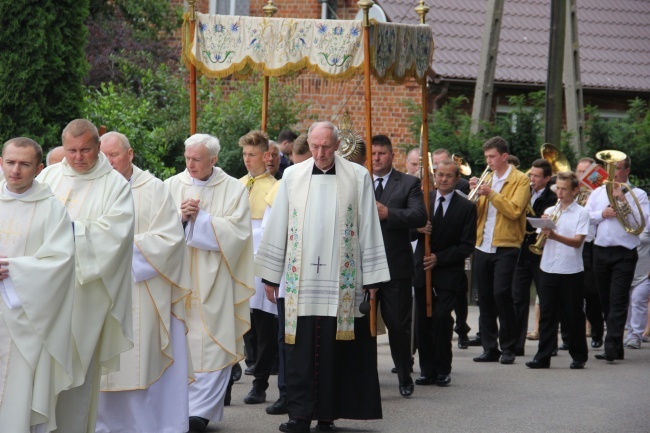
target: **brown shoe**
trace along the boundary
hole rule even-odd
[[[528,333],[527,332],[526,339],[530,340],[535,341],[539,340],[539,335],[538,331],[532,331]]]

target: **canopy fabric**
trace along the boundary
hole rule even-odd
[[[234,74],[247,74],[255,70],[267,76],[280,76],[308,70],[328,79],[348,79],[357,74],[363,74],[363,30],[361,21],[249,17],[204,14],[196,13],[195,35],[189,35],[186,15],[186,34],[183,51],[187,60],[195,65],[198,71],[210,77],[221,78]],[[380,83],[390,80],[400,83],[409,78],[415,78],[419,83],[425,78],[433,58],[433,40],[431,27],[427,25],[412,25],[388,23],[378,23],[373,20],[370,33],[371,71]]]

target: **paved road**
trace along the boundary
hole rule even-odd
[[[475,363],[471,359],[481,353],[481,348],[457,349],[454,341],[454,357],[451,387],[445,388],[434,386],[416,386],[414,396],[406,400],[398,394],[397,376],[389,372],[393,366],[386,337],[382,335],[378,341],[379,371],[384,419],[376,421],[337,420],[338,431],[347,432],[417,433],[422,432],[515,432],[570,432],[575,433],[614,432],[636,433],[650,432],[650,418],[647,413],[650,402],[650,342],[639,350],[626,349],[625,360],[610,365],[594,359],[593,355],[602,351],[590,350],[590,359],[584,370],[569,370],[570,356],[564,350],[553,360],[550,370],[530,370],[523,364],[532,358],[536,350],[536,342],[527,342],[526,357],[518,357],[514,365]],[[209,431],[241,433],[276,432],[280,423],[286,421],[286,416],[271,416],[264,412],[265,405],[245,405],[242,400],[251,387],[251,376],[245,376],[233,387],[233,405],[226,408],[224,422],[209,425]],[[478,307],[470,307],[469,325],[477,330]],[[267,397],[269,404],[277,398],[276,380],[272,378]],[[417,358],[414,377],[418,377]]]

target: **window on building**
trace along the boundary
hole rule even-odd
[[[231,15],[246,16],[250,15],[250,0],[209,0],[209,14]]]

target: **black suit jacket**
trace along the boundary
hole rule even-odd
[[[380,222],[391,279],[413,278],[414,268],[412,248],[410,240],[410,229],[426,226],[427,216],[422,193],[420,180],[416,177],[405,174],[393,169],[387,182],[379,202],[388,207],[388,218]]]
[[[528,212],[527,216],[529,217],[540,218],[546,209],[557,204],[557,195],[550,188],[550,183],[536,200],[533,206],[534,215],[532,215]],[[525,260],[530,259],[537,261],[541,260],[541,256],[536,255],[530,252],[528,247],[536,242],[537,236],[536,229],[533,228],[527,220],[526,225],[526,233],[520,251],[518,262],[521,263]]]
[[[469,182],[465,179],[461,177],[458,182],[455,189],[460,191],[467,195],[470,193],[470,186]]]
[[[431,191],[430,196],[430,212],[432,224],[432,232],[430,238],[431,252],[437,256],[437,264],[432,270],[432,281],[436,290],[457,290],[464,286],[458,284],[459,279],[465,278],[464,270],[465,260],[474,251],[476,240],[477,208],[475,204],[458,194],[453,195],[444,216],[441,224],[437,224],[433,216],[435,207],[436,191]],[[424,246],[425,236],[412,230],[412,236],[417,235],[418,243],[413,257],[416,262],[416,274],[413,280],[414,287],[425,287],[425,279],[423,267]]]

